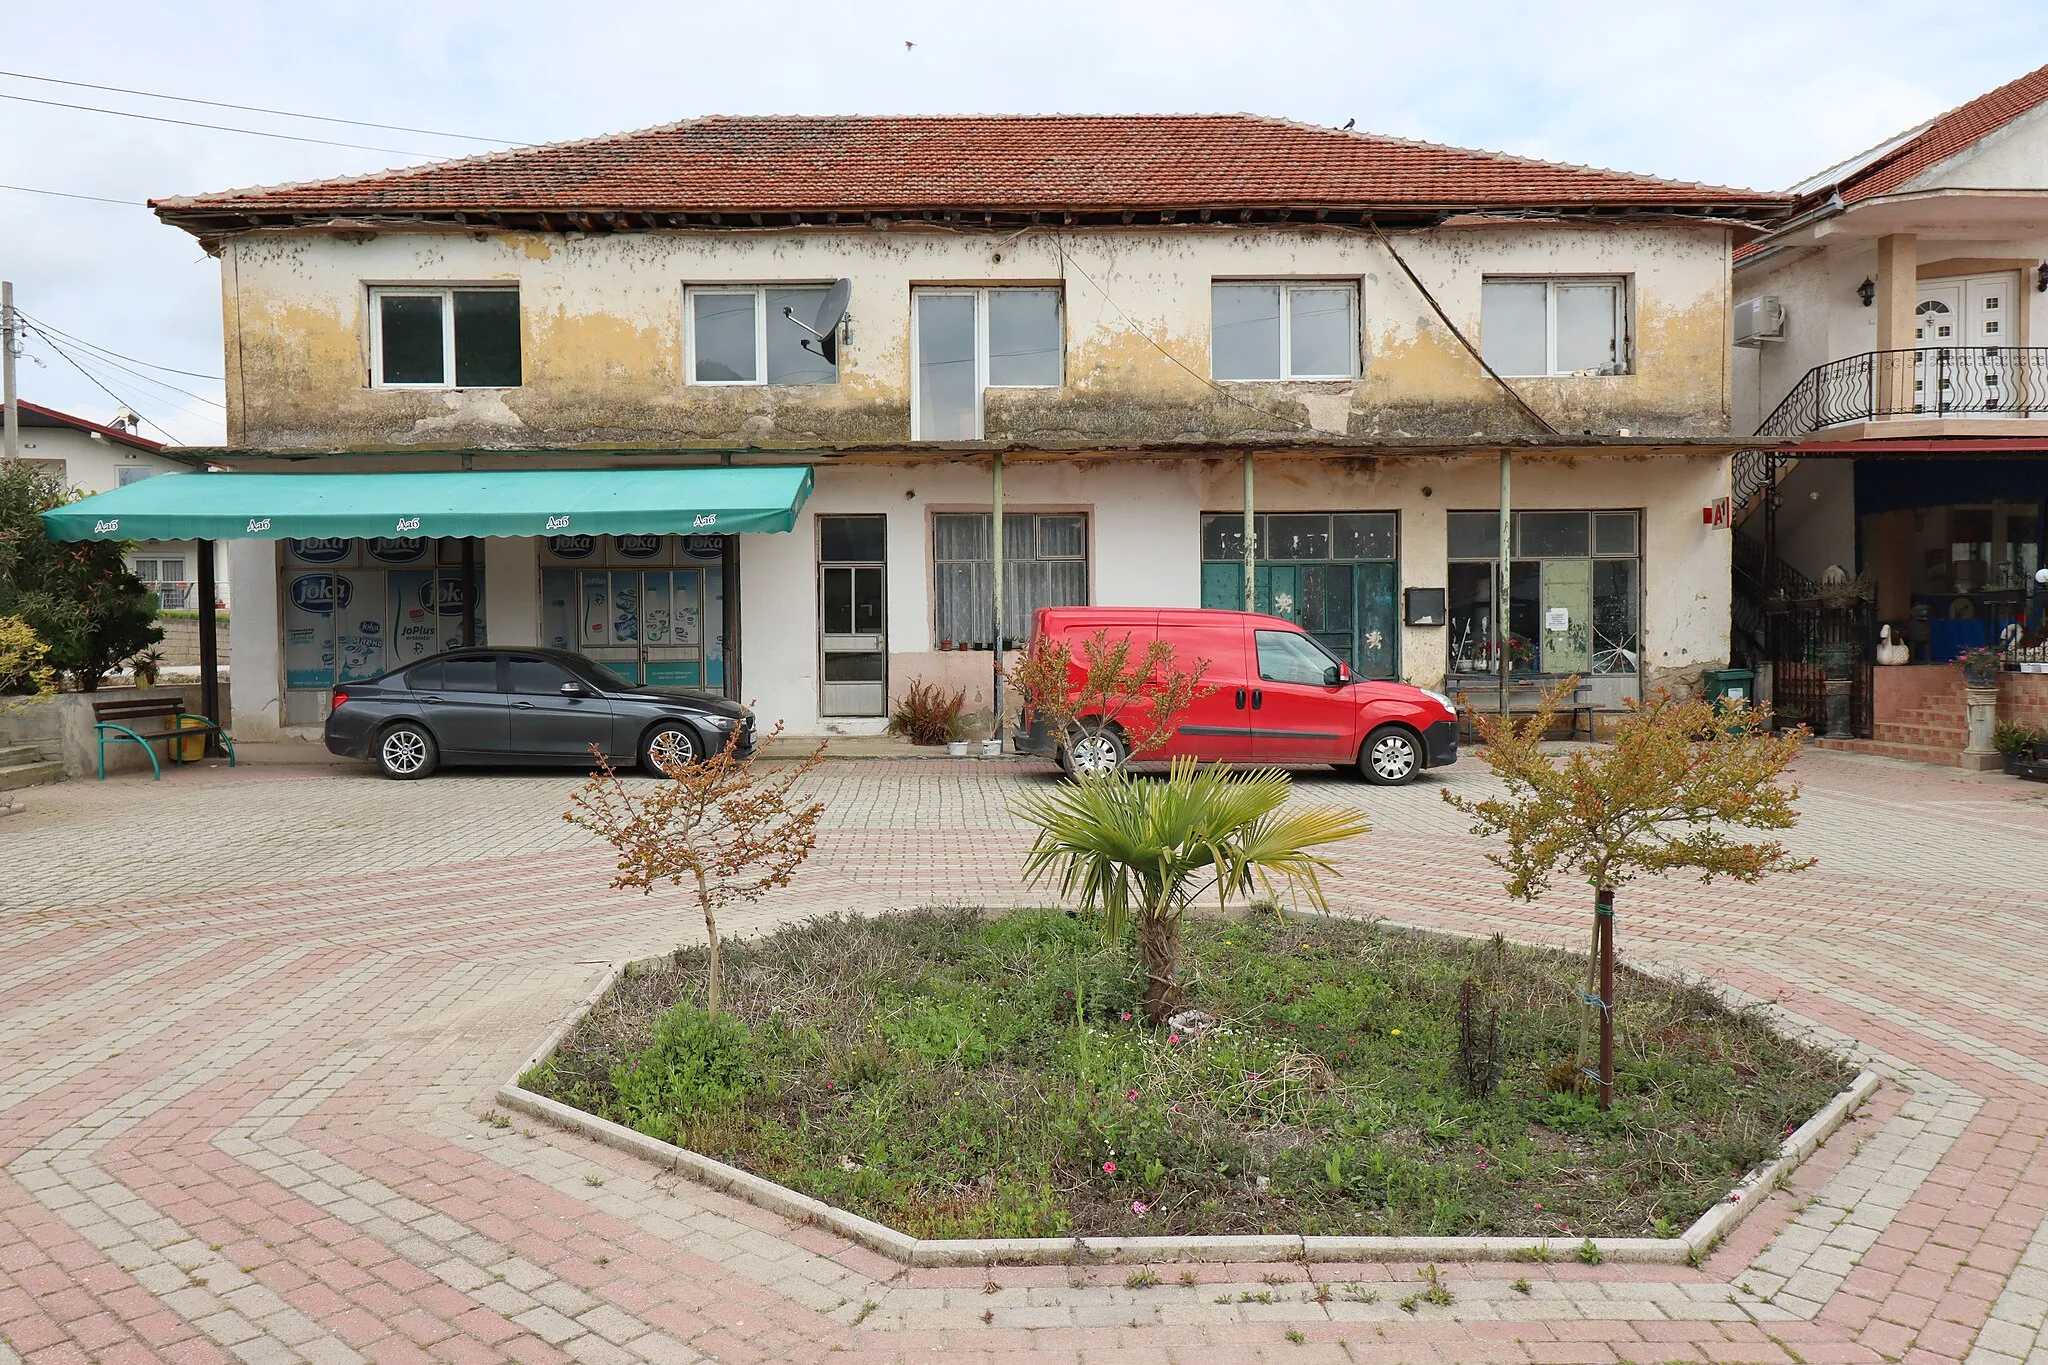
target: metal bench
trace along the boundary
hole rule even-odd
[[[141,746],[150,759],[156,780],[161,780],[161,766],[151,744],[159,740],[172,741],[207,735],[216,736],[226,751],[231,767],[235,765],[234,745],[216,723],[184,712],[182,699],[174,694],[158,698],[138,697],[93,703],[99,780],[105,780],[105,750],[109,743],[133,742]],[[166,750],[175,764],[184,764],[181,746],[172,746]]]
[[[1566,739],[1577,739],[1582,734],[1589,741],[1595,738],[1593,719],[1595,708],[1590,699],[1591,685],[1581,681],[1570,697],[1559,702],[1554,711],[1554,717],[1566,719],[1570,727]],[[1509,713],[1512,718],[1525,718],[1536,713],[1544,695],[1564,679],[1535,676],[1512,681],[1509,690]],[[1474,694],[1470,689],[1460,688],[1457,693],[1463,738],[1473,738],[1470,720],[1477,713],[1498,713],[1499,686],[1495,684],[1488,690]]]

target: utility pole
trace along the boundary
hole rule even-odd
[[[20,457],[20,433],[18,404],[16,390],[16,359],[19,325],[13,302],[13,286],[11,281],[0,281],[0,404],[4,404],[4,420],[0,420],[0,432],[4,432],[4,439],[0,439],[0,458],[12,462]]]
[[[1503,720],[1511,719],[1512,652],[1510,647],[1511,633],[1512,551],[1511,458],[1508,450],[1502,449],[1499,455],[1499,499],[1497,603],[1496,632],[1499,650],[1498,660],[1499,680],[1498,711]]]

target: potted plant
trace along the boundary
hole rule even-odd
[[[135,685],[138,690],[148,689],[156,684],[160,676],[163,661],[160,651],[152,649],[136,655],[128,661]]]
[[[1966,686],[1978,689],[1988,689],[1997,687],[2002,663],[1999,655],[1992,649],[1980,646],[1964,652],[1959,658]]]
[[[962,715],[966,702],[964,689],[947,694],[934,684],[912,680],[898,700],[889,720],[889,733],[902,735],[915,745],[936,746],[958,740],[963,726]]]
[[[2046,737],[2040,730],[2011,721],[2001,721],[1995,726],[1993,744],[2003,759],[2003,770],[2009,775],[2023,775],[2022,766],[2036,761],[2040,747]]]

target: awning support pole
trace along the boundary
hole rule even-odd
[[[475,549],[476,541],[474,537],[464,537],[462,542],[460,567],[461,577],[461,599],[462,609],[461,638],[464,647],[474,647],[476,643],[476,604]]]
[[[999,452],[992,457],[992,511],[991,542],[993,630],[993,660],[991,737],[996,740],[1000,751],[1005,700],[1003,631],[1004,613],[1004,533],[1003,456]]]
[[[1254,501],[1254,456],[1247,450],[1242,457],[1243,507],[1243,526],[1242,530],[1244,563],[1243,584],[1243,610],[1250,612],[1255,609],[1255,589],[1256,539]]]
[[[1499,513],[1497,615],[1496,631],[1498,652],[1499,684],[1498,711],[1505,720],[1511,713],[1510,693],[1512,665],[1510,622],[1512,529],[1511,486],[1511,455],[1504,448],[1499,454]]]
[[[217,640],[215,542],[209,538],[196,541],[199,653],[201,700],[201,713],[208,722],[217,727],[221,720],[219,684],[219,660]],[[217,732],[208,731],[205,741],[205,752],[212,757],[223,753]]]

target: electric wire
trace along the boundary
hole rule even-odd
[[[172,432],[161,423],[141,412],[140,408],[118,394],[101,379],[46,336],[42,336],[43,343],[82,374],[99,389],[123,407],[135,413],[140,420],[147,422],[161,432],[174,444],[189,444],[184,438]]]
[[[111,350],[36,318],[17,307],[17,314],[38,327],[68,341],[117,360],[125,361],[152,369],[218,382],[224,382],[224,376],[200,372],[189,371],[144,360]]]
[[[264,107],[50,77],[21,72],[0,70],[1,77],[220,108],[358,127],[512,146],[533,145],[519,141],[330,116],[315,115]]]
[[[173,118],[165,116],[50,100],[0,91],[0,99],[77,111],[89,112],[200,129],[235,133],[245,135],[409,157],[434,158],[437,153],[369,145],[314,137]]]
[[[0,184],[0,190],[4,190],[17,192],[133,207],[147,207],[141,200],[129,200],[10,184]]]
[[[218,409],[225,413],[225,404],[219,401],[187,390],[85,350],[84,360],[102,369],[115,371],[151,386]],[[59,345],[58,341],[45,330],[23,317],[26,328],[54,348]],[[83,347],[75,338],[66,338],[64,345]]]

